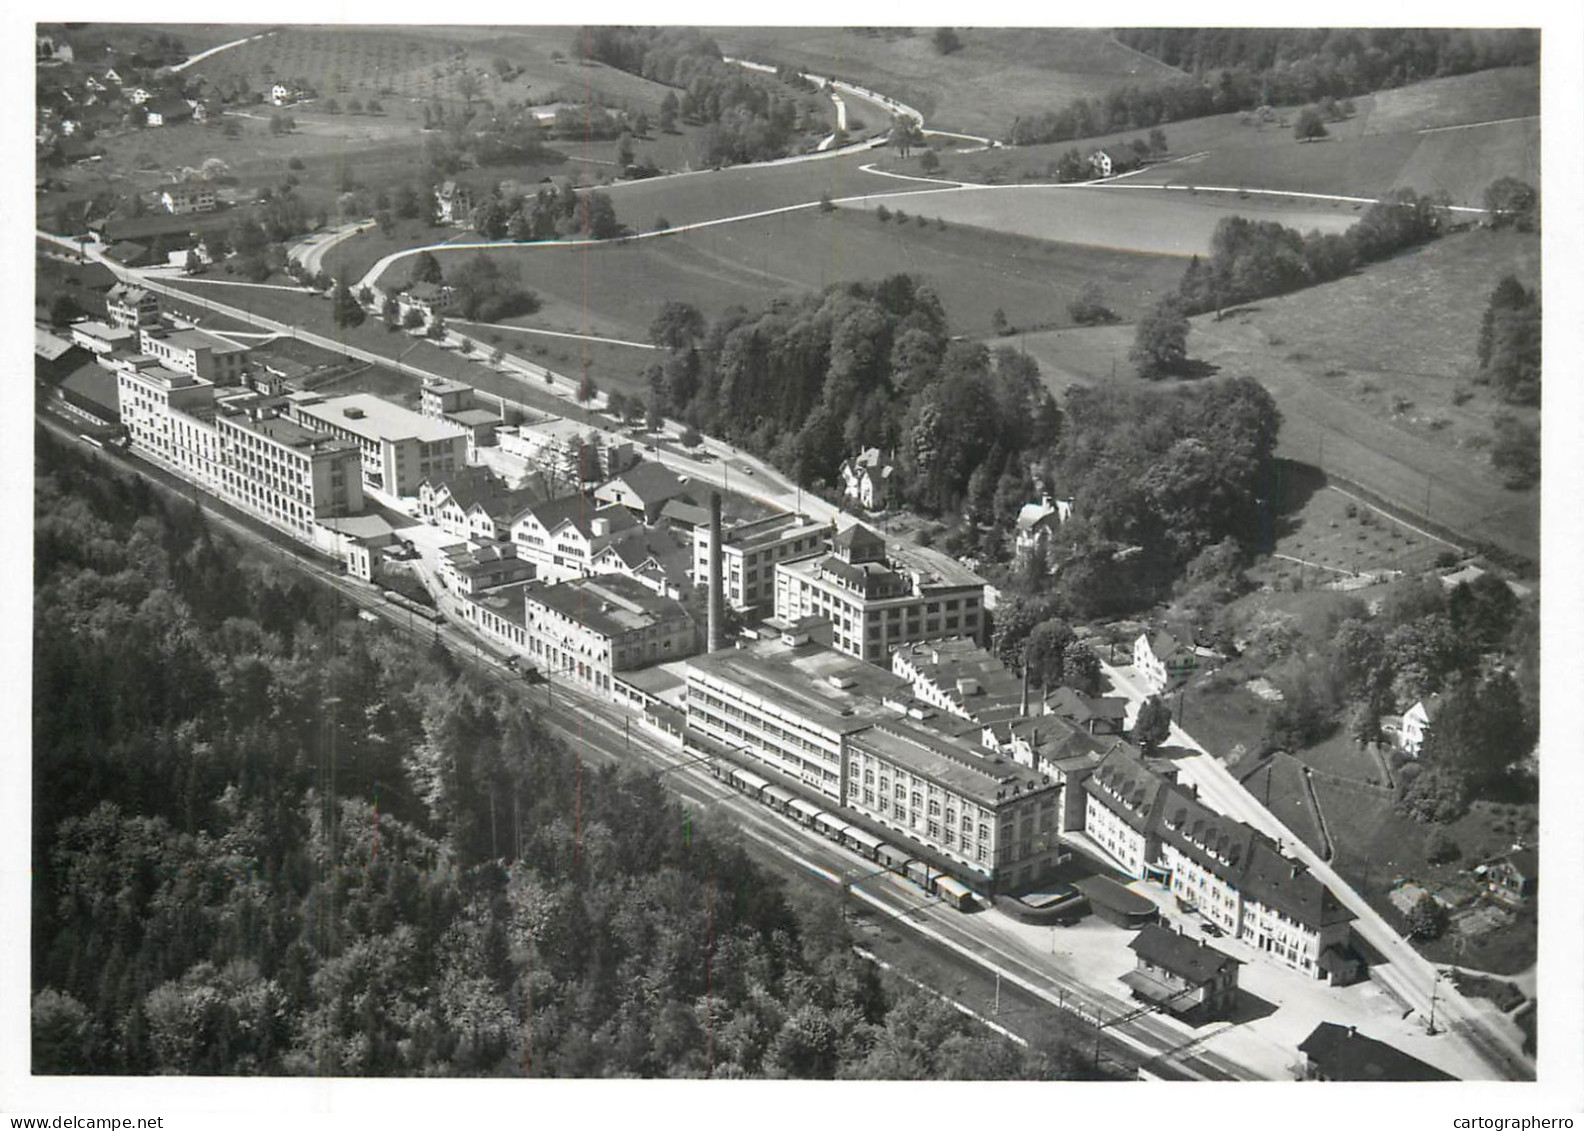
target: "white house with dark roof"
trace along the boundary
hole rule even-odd
[[[844,496],[868,510],[880,510],[889,505],[895,487],[897,470],[894,462],[883,458],[879,448],[869,448],[844,461],[838,469]]]
[[[1133,665],[1152,692],[1160,694],[1184,681],[1198,665],[1194,649],[1180,641],[1169,632],[1162,630],[1153,635],[1141,634],[1134,643]]]
[[[1439,695],[1432,695],[1418,701],[1403,714],[1397,733],[1397,743],[1400,749],[1411,757],[1418,758],[1436,717],[1440,712],[1441,702]]]

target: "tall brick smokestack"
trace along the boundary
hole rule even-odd
[[[721,524],[722,502],[720,492],[712,491],[710,499],[710,536],[708,566],[708,611],[707,644],[708,651],[715,652],[724,647],[723,583],[722,574],[722,531]]]

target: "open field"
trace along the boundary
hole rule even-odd
[[[611,105],[657,110],[667,88],[595,63],[571,59],[573,29],[552,27],[460,28],[314,26],[289,29],[206,60],[202,67],[212,80],[241,74],[258,87],[278,79],[302,80],[324,99],[377,98],[389,101],[391,113],[418,117],[418,103],[438,99],[443,103],[464,103],[463,74],[471,75],[477,86],[474,100],[549,104],[564,98],[581,102],[595,95]],[[522,69],[504,80],[493,64],[498,57]]]
[[[1184,257],[1209,253],[1212,232],[1223,217],[1242,213],[1306,230],[1343,232],[1356,220],[1354,205],[1315,201],[1239,200],[1230,194],[1197,195],[1089,187],[1028,185],[1015,187],[933,192],[915,205],[921,212],[959,223],[1046,240],[1088,245],[1112,250]],[[873,210],[881,205],[894,210],[900,203],[892,200],[868,200],[845,207]]]
[[[1134,183],[1260,187],[1279,190],[1377,196],[1398,188],[1411,188],[1420,193],[1445,192],[1455,204],[1480,207],[1486,187],[1499,176],[1510,175],[1533,184],[1539,182],[1540,126],[1538,118],[1422,133],[1372,133],[1350,138],[1338,137],[1301,145],[1288,135],[1277,144],[1230,146],[1187,160],[1153,168],[1132,179]]]
[[[932,45],[932,29],[886,29],[876,34],[837,28],[736,28],[709,29],[726,54],[769,63],[784,62],[888,95],[923,112],[929,127],[1003,137],[1015,116],[1048,110],[1077,97],[1100,95],[1122,85],[1182,78],[1181,72],[1118,43],[1103,31],[1092,29],[962,28],[958,33],[964,46],[952,55],[941,56]],[[865,106],[857,111],[872,127],[882,127],[877,111]]]
[[[1271,392],[1285,416],[1277,454],[1349,478],[1418,516],[1538,560],[1538,514],[1535,491],[1513,492],[1500,487],[1483,454],[1490,420],[1498,406],[1487,388],[1471,384],[1481,311],[1498,278],[1510,272],[1532,284],[1539,278],[1539,237],[1477,230],[1456,234],[1338,281],[1240,309],[1218,323],[1209,315],[1193,319],[1188,352],[1223,373],[1254,376]],[[1126,359],[1133,329],[1122,326],[1023,335],[1016,343],[1039,361],[1047,382],[1058,390],[1076,382],[1137,381]],[[1512,409],[1520,419],[1537,420],[1535,409]]]
[[[1319,820],[1304,783],[1303,764],[1292,756],[1279,752],[1265,760],[1263,766],[1244,782],[1245,787],[1274,816],[1305,844],[1318,853],[1326,851]]]
[[[1269,123],[1239,112],[1164,124],[1170,149],[1167,162],[1128,178],[1138,183],[1215,185],[1371,196],[1399,187],[1448,192],[1456,203],[1479,205],[1485,187],[1498,176],[1511,175],[1539,184],[1539,119],[1510,121],[1539,113],[1537,76],[1534,68],[1512,68],[1432,81],[1355,99],[1357,113],[1349,120],[1328,124],[1329,138],[1319,143],[1298,144],[1290,127],[1298,107],[1284,108]],[[996,184],[1055,179],[1055,162],[1071,147],[1083,152],[1125,146],[1148,131],[1133,130],[1078,140],[971,154],[942,153],[942,176]],[[881,168],[917,174],[917,157],[904,161],[887,152]],[[1455,130],[1444,127],[1484,122],[1493,124]]]
[[[665,300],[690,302],[712,319],[733,304],[757,308],[776,296],[804,293],[837,282],[876,279],[903,271],[919,275],[938,291],[955,331],[972,334],[988,333],[997,307],[1016,325],[1069,323],[1065,305],[1088,281],[1098,282],[1119,314],[1130,318],[1179,277],[1180,265],[1173,259],[1031,240],[954,226],[880,221],[857,211],[820,212],[812,209],[649,240],[594,248],[529,247],[488,252],[516,265],[523,283],[540,294],[546,305],[540,313],[518,320],[525,325],[644,340],[649,324]],[[399,261],[390,274],[405,280],[407,268]]]
[[[1341,491],[1320,484],[1320,477],[1305,465],[1284,462],[1278,466],[1278,491],[1286,494],[1289,481],[1301,488],[1290,493],[1300,499],[1279,502],[1270,551],[1283,557],[1264,560],[1251,572],[1253,577],[1283,590],[1296,582],[1303,590],[1317,589],[1352,573],[1385,570],[1412,572],[1428,569],[1447,547],[1351,499]],[[1367,598],[1378,592],[1373,589],[1359,595]]]

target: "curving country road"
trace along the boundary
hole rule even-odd
[[[276,33],[272,31],[266,31],[249,37],[245,37],[216,46],[191,57],[181,63],[172,65],[169,69],[173,72],[180,72],[218,53],[239,47],[251,42],[258,41]]]

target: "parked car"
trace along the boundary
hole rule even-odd
[[[1206,920],[1201,922],[1200,927],[1201,932],[1213,937],[1223,937],[1225,932],[1214,923]]]

